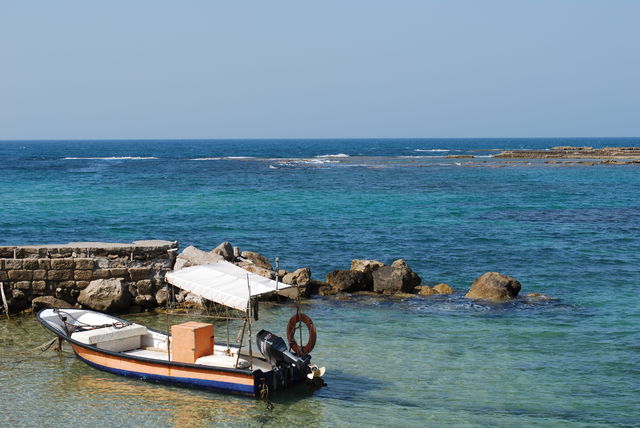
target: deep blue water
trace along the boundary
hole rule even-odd
[[[0,245],[153,239],[167,239],[209,250],[224,240],[272,258],[279,256],[285,269],[309,266],[319,280],[331,269],[347,269],[353,258],[372,258],[387,262],[403,257],[428,285],[446,281],[460,292],[453,297],[383,302],[365,299],[346,302],[320,299],[309,310],[325,338],[315,353],[329,369],[329,386],[302,402],[275,404],[304,414],[310,424],[358,424],[486,426],[511,426],[524,423],[540,426],[639,426],[640,376],[640,292],[640,167],[633,165],[559,165],[536,161],[507,162],[491,158],[498,150],[573,145],[601,147],[640,145],[640,139],[442,139],[356,140],[117,141],[0,142]],[[538,304],[523,302],[494,306],[466,301],[462,296],[475,277],[487,271],[499,271],[520,279],[524,292],[542,292],[558,299]],[[353,357],[369,354],[370,361],[353,366]],[[475,159],[446,159],[446,155],[474,155]],[[380,333],[393,349],[380,349]],[[280,320],[280,308],[271,309],[273,318]],[[249,422],[263,421],[250,411]],[[266,422],[283,422],[273,413]]]

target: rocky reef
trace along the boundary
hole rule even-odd
[[[640,164],[640,147],[607,147],[601,148],[585,147],[563,146],[557,146],[549,149],[537,150],[512,150],[504,151],[493,156],[495,158],[524,159],[605,159],[600,163],[627,164]]]

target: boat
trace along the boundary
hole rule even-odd
[[[238,343],[231,343],[228,331],[226,342],[217,340],[214,325],[196,321],[190,321],[172,325],[169,332],[163,332],[107,314],[87,309],[43,309],[37,315],[38,321],[61,340],[68,342],[78,358],[90,366],[110,373],[149,381],[265,398],[275,391],[281,391],[306,382],[316,386],[323,386],[324,368],[312,364],[310,352],[315,345],[316,331],[311,319],[300,311],[298,305],[287,326],[287,342],[282,338],[264,329],[255,334],[256,347],[253,346],[252,321],[258,319],[257,302],[259,297],[269,293],[291,293],[292,287],[249,272],[228,262],[221,261],[216,263],[185,268],[168,274],[165,279],[170,284],[232,309],[241,316],[224,316],[227,321],[235,319],[244,321]],[[309,335],[306,345],[298,344],[295,339],[297,332],[305,324]]]

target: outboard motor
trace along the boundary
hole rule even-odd
[[[299,368],[308,363],[311,356],[299,357],[289,351],[286,342],[280,337],[266,330],[261,330],[256,337],[257,346],[264,356],[271,361],[282,362],[293,365]]]

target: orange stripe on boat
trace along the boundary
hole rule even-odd
[[[105,354],[95,350],[85,348],[72,344],[74,350],[78,356],[95,364],[119,370],[171,377],[174,378],[190,378],[240,384],[252,386],[254,383],[254,377],[250,374],[245,375],[238,373],[219,372],[211,368],[195,368],[170,366],[165,362],[158,362],[158,363],[134,360],[129,358]]]

